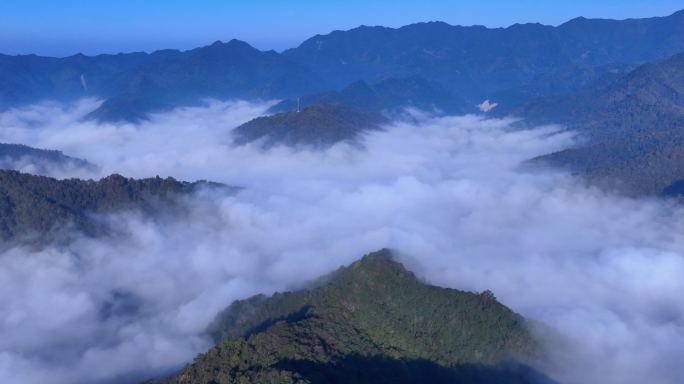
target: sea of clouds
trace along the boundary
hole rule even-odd
[[[589,187],[562,171],[525,167],[526,159],[572,146],[578,138],[553,126],[521,131],[508,128],[513,120],[485,119],[479,116],[437,117],[417,111],[407,111],[407,118],[382,131],[366,134],[363,147],[341,143],[323,151],[277,147],[265,152],[257,146],[232,147],[231,129],[262,114],[271,104],[207,101],[206,105],[152,116],[148,123],[112,125],[81,121],[81,117],[98,106],[99,100],[87,99],[68,106],[46,103],[0,113],[0,141],[57,150],[99,165],[99,171],[57,168],[48,171],[54,177],[98,178],[114,173],[136,178],[159,176],[188,181],[204,179],[245,188],[233,196],[210,190],[180,200],[191,209],[185,220],[151,220],[135,212],[122,212],[106,218],[125,235],[116,239],[77,237],[71,242],[38,249],[19,245],[6,247],[0,258],[0,382],[70,384],[131,382],[170,373],[213,345],[202,333],[217,312],[236,299],[288,289],[384,247],[396,249],[400,262],[434,285],[479,292],[490,288],[503,304],[527,317],[543,322],[560,334],[544,340],[552,359],[546,373],[563,383],[672,383],[684,376],[684,278],[684,209],[671,201],[652,198],[630,199]]]

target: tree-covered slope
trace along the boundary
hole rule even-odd
[[[331,90],[314,94],[308,94],[296,99],[290,99],[282,101],[269,109],[269,113],[279,113],[294,110],[297,106],[304,107],[310,105],[325,103],[343,103],[366,111],[392,113],[407,107],[414,107],[429,110],[438,109],[449,114],[456,114],[465,113],[468,109],[464,100],[455,96],[436,82],[428,80],[420,76],[416,75],[405,78],[386,78],[370,85],[362,80],[353,83],[347,86],[340,91]]]
[[[380,115],[362,110],[340,103],[318,104],[305,107],[301,109],[269,116],[259,117],[248,122],[234,129],[235,144],[242,145],[257,140],[263,139],[263,146],[267,148],[280,144],[292,146],[308,145],[313,146],[328,146],[341,141],[354,140],[364,131],[381,129],[381,126],[390,123],[387,119]]]
[[[193,183],[176,181],[172,178],[162,179],[158,177],[138,180],[125,178],[119,175],[112,175],[98,181],[74,179],[60,180],[43,176],[38,176],[7,170],[0,170],[0,239],[5,240],[16,238],[22,235],[43,234],[62,228],[68,224],[77,230],[91,236],[106,233],[108,229],[92,215],[132,210],[153,214],[167,209],[174,204],[172,197],[177,194],[189,193],[208,183],[202,181]]]
[[[278,293],[269,298],[259,296],[236,302],[219,314],[209,330],[222,342],[172,377],[155,381],[159,384],[258,383],[501,383],[530,383],[537,379],[532,370],[514,363],[516,359],[528,359],[537,356],[538,349],[525,324],[525,320],[498,302],[489,291],[479,294],[430,286],[420,281],[400,264],[392,260],[388,249],[365,256],[350,266],[341,268],[329,278],[330,282],[310,291]]]

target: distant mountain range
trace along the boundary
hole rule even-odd
[[[155,101],[137,93],[123,93],[108,99],[103,102],[98,108],[84,116],[83,120],[93,120],[102,123],[130,122],[137,123],[148,120],[150,113],[158,113],[170,111],[174,109],[172,105],[161,102]]]
[[[387,77],[404,78],[417,75],[439,83],[455,96],[466,99],[469,104],[480,103],[486,95],[528,84],[537,78],[576,66],[598,66],[614,63],[642,63],[666,58],[684,50],[684,10],[667,17],[621,21],[577,18],[557,27],[529,24],[490,29],[481,26],[463,27],[436,22],[415,24],[396,29],[380,27],[363,27],[311,37],[299,46],[279,54],[273,51],[262,52],[241,41],[217,42],[211,45],[183,52],[173,50],[88,57],[80,54],[65,58],[38,57],[34,55],[14,56],[0,55],[0,109],[51,99],[66,101],[88,96],[108,98],[132,92],[152,101],[174,105],[189,105],[207,97],[219,98],[271,99],[290,98],[328,90],[338,90],[359,80],[372,84]]]
[[[258,296],[235,302],[219,314],[209,329],[219,344],[172,377],[147,382],[151,384],[264,383],[330,384],[357,383],[361,384],[390,383],[552,384],[551,380],[520,363],[540,357],[540,349],[527,328],[526,320],[497,301],[489,290],[479,294],[430,286],[419,281],[414,274],[392,259],[390,250],[382,250],[371,254],[320,279],[324,284],[317,288],[303,292],[276,293],[271,297]]]
[[[194,104],[203,98],[211,97],[219,99],[243,98],[252,99],[272,99],[290,97],[326,89],[328,85],[317,75],[302,65],[294,62],[273,51],[262,52],[241,41],[232,40],[227,43],[216,42],[212,45],[183,52],[172,50],[156,51],[150,54],[136,53],[88,57],[81,54],[65,58],[38,57],[34,55],[18,56],[0,55],[0,109],[51,99],[62,101],[69,101],[88,96],[108,98],[124,94],[136,94],[152,101],[182,105]]]
[[[361,27],[346,31],[336,31],[326,35],[317,35],[305,41],[299,47],[284,51],[283,55],[311,69],[336,86],[341,87],[360,79],[373,83],[384,77],[404,77],[417,74],[440,83],[453,92],[474,102],[484,101],[472,98],[505,89],[522,86],[541,76],[559,71],[572,66],[596,66],[612,63],[640,63],[667,58],[684,50],[684,10],[670,16],[645,19],[611,20],[576,18],[556,27],[533,24],[516,24],[506,28],[489,29],[482,26],[463,27],[437,22],[415,24],[396,29],[381,27]]]

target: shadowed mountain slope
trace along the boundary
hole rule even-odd
[[[440,83],[458,95],[471,98],[471,103],[473,97],[523,85],[542,75],[556,72],[571,66],[595,66],[610,63],[632,63],[663,59],[684,50],[684,10],[670,16],[645,19],[609,20],[578,18],[556,27],[533,24],[516,24],[506,28],[489,29],[482,26],[462,27],[436,22],[414,24],[396,29],[364,26],[347,31],[335,31],[327,35],[317,35],[303,42],[299,47],[288,50],[282,53],[315,71],[339,87],[360,79],[372,83],[384,77],[404,77],[417,74]]]
[[[324,103],[344,103],[363,110],[380,113],[382,112],[389,113],[397,112],[406,107],[414,107],[425,110],[432,110],[436,108],[448,114],[462,114],[468,110],[465,101],[453,95],[439,84],[417,75],[406,78],[386,78],[370,85],[361,80],[353,83],[338,91],[331,90],[320,93],[305,95],[299,98],[300,107]],[[298,99],[290,99],[281,102],[270,108],[268,112],[275,113],[290,111],[296,109],[298,104]]]
[[[328,383],[374,383],[385,382],[408,383],[531,383],[543,378],[528,368],[518,365],[514,360],[536,357],[538,347],[526,328],[524,319],[496,301],[491,292],[477,294],[425,285],[400,264],[392,260],[388,249],[367,256],[347,267],[342,267],[327,278],[330,282],[310,291],[278,293],[269,298],[259,296],[235,302],[219,315],[209,329],[222,342],[173,377],[151,382],[156,383]]]
[[[315,104],[302,109],[254,119],[234,129],[233,133],[236,145],[241,145],[258,140],[264,140],[262,145],[266,148],[279,144],[293,146],[310,146],[325,147],[341,141],[357,139],[361,133],[365,131],[381,129],[382,125],[389,124],[389,120],[380,115],[371,112],[367,112],[341,103],[333,104]]]

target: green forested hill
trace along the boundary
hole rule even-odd
[[[341,141],[354,140],[364,131],[380,129],[382,125],[390,123],[387,119],[380,115],[362,110],[340,103],[333,103],[329,104],[318,104],[305,107],[298,111],[292,111],[254,119],[234,129],[235,144],[241,145],[260,139],[264,139],[263,146],[267,148],[279,144],[294,146],[304,145],[319,146],[328,146]]]
[[[173,377],[152,382],[161,384],[261,383],[531,383],[533,370],[516,364],[514,360],[536,357],[538,349],[525,324],[525,320],[498,302],[489,291],[479,294],[431,286],[421,282],[400,264],[391,260],[390,251],[384,250],[366,256],[349,266],[341,268],[328,278],[331,282],[311,291],[278,293],[269,298],[259,296],[236,302],[219,314],[208,330],[221,342]]]
[[[119,175],[112,175],[98,181],[74,179],[62,180],[41,176],[37,176],[8,170],[0,170],[0,239],[7,240],[30,234],[44,234],[71,224],[76,229],[90,236],[106,233],[107,229],[91,214],[110,213],[131,209],[153,214],[173,205],[172,195],[177,194],[190,193],[200,186],[208,183],[202,181],[193,183],[176,181],[172,178],[162,179],[158,177],[138,180],[125,178]]]

